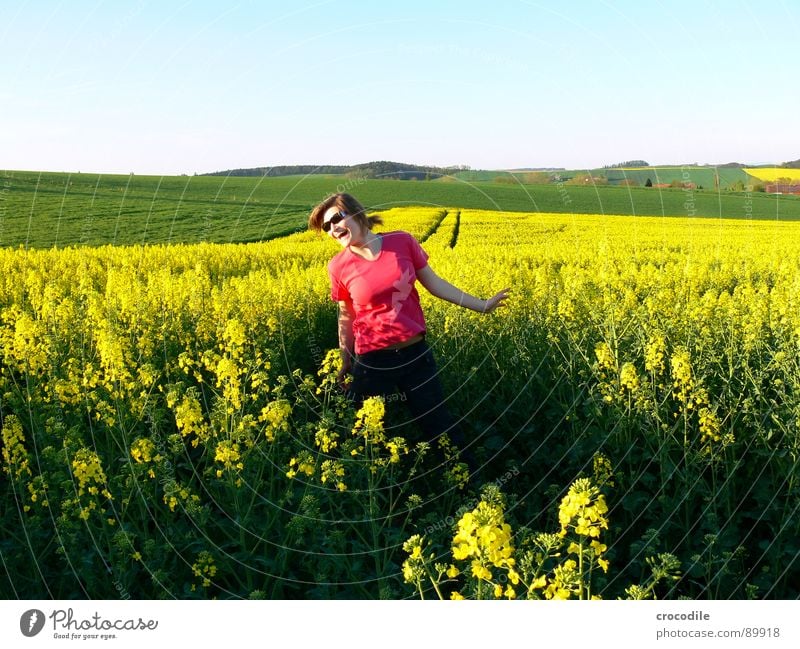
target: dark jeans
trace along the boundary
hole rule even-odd
[[[444,403],[444,396],[433,354],[426,342],[423,340],[407,347],[390,350],[377,350],[357,356],[352,369],[353,378],[348,395],[358,404],[370,396],[388,396],[399,392],[399,399],[406,403],[415,423],[422,431],[425,441],[434,442],[445,432],[459,448],[462,441],[456,425]]]

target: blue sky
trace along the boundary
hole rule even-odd
[[[373,160],[494,168],[554,166],[585,169],[632,159],[666,163],[780,162],[800,158],[797,71],[800,3],[786,0],[760,5],[750,2],[537,2],[518,0],[379,3],[343,0],[276,2],[59,2],[44,0],[0,4],[0,56],[4,70],[0,88],[0,169],[172,174],[283,164],[351,164]]]

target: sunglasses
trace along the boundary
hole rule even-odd
[[[322,225],[322,229],[326,234],[331,230],[332,226],[337,224],[344,220],[348,215],[345,213],[340,211],[333,215],[329,220],[325,221]]]

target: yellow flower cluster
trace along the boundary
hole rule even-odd
[[[401,454],[406,454],[408,450],[406,441],[400,437],[387,438],[384,429],[385,404],[382,397],[370,397],[365,399],[361,407],[357,412],[352,432],[354,436],[363,440],[364,444],[351,450],[351,455],[355,456],[362,452],[367,452],[372,465],[370,470],[377,471],[380,467],[390,464],[396,464],[400,462]],[[382,457],[380,452],[388,452],[388,457]]]
[[[328,454],[338,446],[338,433],[335,431],[330,429],[326,424],[322,424],[318,429],[315,435],[315,445],[319,448],[322,453]]]
[[[192,437],[192,446],[196,447],[202,442],[206,442],[211,435],[211,430],[205,418],[201,404],[193,392],[188,392],[174,408],[176,423],[178,429],[184,437]],[[174,401],[168,397],[168,406],[173,407]]]
[[[407,454],[408,450],[406,441],[400,437],[394,437],[385,441],[384,445],[389,454],[388,458],[388,462],[392,464],[400,463],[401,454]]]
[[[608,521],[605,515],[608,511],[604,496],[599,490],[588,478],[578,478],[570,487],[559,506],[559,522],[561,526],[560,535],[565,537],[570,529],[579,535],[598,538],[602,529],[608,529]]]
[[[154,442],[149,438],[139,438],[132,443],[130,452],[132,457],[136,463],[143,464],[158,460],[161,457],[155,454],[156,447]]]
[[[268,403],[262,410],[258,421],[266,423],[265,434],[268,440],[272,443],[275,439],[277,434],[281,432],[288,432],[290,427],[290,422],[289,418],[292,412],[292,405],[285,399],[278,399]]]
[[[443,455],[445,464],[444,477],[446,483],[460,490],[465,489],[469,482],[470,476],[469,466],[465,463],[459,461],[460,454],[459,450],[447,434],[443,434],[438,439],[436,443],[441,450]]]
[[[324,460],[321,465],[320,472],[320,480],[322,484],[331,483],[335,485],[337,490],[344,491],[348,488],[342,479],[345,475],[345,471],[343,463],[337,460]]]
[[[409,554],[408,558],[403,562],[402,569],[404,580],[408,583],[418,583],[425,575],[425,561],[423,555],[424,539],[421,535],[417,534],[409,538],[403,545],[403,550]]]
[[[239,444],[229,440],[223,440],[217,444],[214,457],[215,461],[223,464],[223,469],[217,469],[216,473],[217,477],[221,477],[226,470],[241,471],[244,467]]]
[[[596,355],[598,369],[603,370],[616,370],[616,360],[612,351],[608,343],[604,341],[599,343],[595,347],[595,357]]]
[[[698,414],[699,427],[701,434],[701,443],[714,442],[718,442],[722,441],[722,436],[720,430],[721,423],[715,412],[707,406],[699,407]]]
[[[73,502],[79,508],[78,516],[83,520],[88,520],[92,512],[98,509],[97,495],[111,500],[112,496],[107,487],[107,478],[98,455],[92,450],[85,448],[81,448],[75,454],[71,463],[72,474],[77,483],[77,498]]]
[[[42,507],[46,508],[49,507],[49,500],[47,495],[48,491],[48,487],[47,483],[41,475],[37,475],[28,483],[27,487],[30,499],[32,503],[40,503]],[[24,505],[24,510],[29,511],[31,506]]]
[[[22,426],[18,418],[14,415],[9,415],[4,418],[2,429],[2,439],[3,443],[2,454],[4,465],[3,469],[6,474],[16,479],[20,479],[26,476],[31,476],[28,455],[24,443],[25,439]]]
[[[49,366],[49,359],[52,352],[48,339],[47,330],[42,322],[35,319],[29,313],[23,312],[15,305],[3,313],[2,322],[4,326],[0,327],[0,351],[5,362],[24,372],[37,376],[41,376]]]
[[[402,573],[405,582],[412,584],[416,587],[421,599],[426,599],[422,583],[427,580],[433,587],[439,598],[444,599],[440,584],[445,575],[452,580],[460,574],[459,570],[453,565],[448,566],[438,563],[432,566],[435,557],[434,553],[429,553],[425,551],[426,540],[424,536],[417,534],[409,538],[403,545],[403,549],[408,555],[402,566]],[[465,599],[457,592],[451,593],[451,599]]]
[[[600,380],[599,389],[605,403],[611,403],[619,401],[620,397],[634,397],[640,388],[640,378],[635,365],[627,361],[619,364],[608,342],[603,341],[595,345],[595,369]]]
[[[152,462],[159,462],[162,458],[161,454],[156,452],[156,446],[152,439],[144,437],[136,440],[131,445],[130,453],[132,457],[137,464],[148,464]],[[155,478],[156,473],[153,467],[149,467],[147,474],[150,478]]]
[[[614,470],[611,461],[607,456],[602,453],[598,452],[593,455],[593,472],[594,480],[599,486],[615,487]]]
[[[638,373],[635,366],[629,362],[625,362],[620,369],[619,383],[621,391],[625,392],[634,393],[639,389],[640,382]]]
[[[679,349],[673,355],[671,359],[671,370],[673,381],[673,393],[675,398],[684,405],[687,409],[691,409],[693,405],[691,398],[695,385],[693,377],[690,354],[684,349]]]
[[[478,579],[492,584],[494,596],[516,597],[513,585],[519,584],[519,576],[515,569],[514,548],[512,542],[512,530],[510,525],[505,522],[503,509],[500,504],[493,504],[482,500],[474,510],[465,513],[458,522],[456,534],[453,539],[452,553],[455,560],[471,560],[471,574]],[[506,589],[494,581],[493,569],[504,569],[510,583]]]
[[[217,567],[212,554],[207,551],[201,551],[198,556],[196,561],[192,565],[192,572],[199,580],[198,584],[204,588],[209,588],[212,584],[212,579],[217,575]],[[195,586],[193,583],[192,590],[195,590]]]
[[[91,495],[96,495],[100,494],[110,499],[111,495],[106,488],[107,480],[106,475],[102,467],[99,456],[93,451],[86,448],[82,448],[77,451],[72,461],[72,473],[78,484],[78,496],[87,493]]]
[[[238,361],[242,358],[242,351],[244,346],[248,340],[247,334],[241,321],[235,318],[233,318],[224,323],[224,329],[219,347],[223,352],[227,352],[233,358]]]
[[[708,444],[720,442],[726,445],[733,441],[732,434],[721,434],[721,422],[711,402],[707,389],[694,377],[691,365],[691,359],[686,349],[678,349],[671,360],[673,383],[673,394],[679,402],[679,411],[676,415],[682,412],[688,415],[692,411],[696,412],[699,430],[701,434],[701,443],[709,450]]]
[[[451,485],[460,490],[466,489],[470,479],[470,474],[469,467],[466,463],[458,462],[447,466],[444,473],[444,478],[447,484]]]
[[[30,466],[30,460],[25,444],[25,434],[19,418],[14,415],[7,415],[2,422],[2,449],[3,471],[12,480],[18,482],[19,488],[27,489],[31,503],[39,503],[44,507],[49,507],[49,502],[47,496],[47,485],[43,477],[39,475],[30,480],[33,475]],[[23,510],[27,512],[31,510],[31,505],[23,504]]]
[[[216,376],[216,387],[221,387],[223,390],[223,397],[226,402],[226,414],[231,415],[242,407],[242,392],[243,388],[241,379],[242,369],[237,362],[236,355],[217,357],[213,370]]]
[[[469,561],[470,570],[464,577],[471,597],[552,599],[600,599],[598,595],[592,593],[592,572],[595,567],[607,573],[610,564],[605,556],[608,546],[599,540],[600,530],[608,528],[607,509],[604,496],[589,478],[580,478],[571,485],[559,508],[559,516],[562,528],[559,534],[537,534],[523,533],[522,549],[514,548],[512,528],[504,519],[504,498],[496,487],[486,487],[476,508],[463,514],[458,522],[451,549],[454,562]],[[463,572],[455,565],[434,564],[435,576],[431,566],[435,554],[425,552],[425,537],[415,534],[402,546],[409,555],[403,565],[404,580],[416,586],[420,596],[424,598],[422,583],[426,577],[442,598],[439,584],[457,579]],[[610,463],[605,456],[597,455],[601,472],[609,471]],[[451,599],[464,599],[466,591],[462,589],[451,593]]]
[[[164,490],[163,501],[169,508],[171,512],[175,512],[176,508],[180,505],[185,510],[191,511],[199,505],[200,499],[197,494],[193,494],[188,487],[180,485],[175,480],[168,480],[164,485]]]
[[[656,376],[660,375],[665,370],[666,346],[666,342],[663,334],[657,332],[647,344],[645,348],[645,369]]]
[[[317,375],[323,379],[316,391],[318,395],[328,390],[335,390],[337,387],[338,374],[342,366],[341,352],[337,349],[329,349],[323,360]]]
[[[311,452],[304,450],[299,453],[297,457],[291,458],[289,464],[290,469],[286,472],[286,476],[291,479],[295,477],[299,472],[309,477],[313,476],[315,472],[315,460]]]
[[[370,397],[365,399],[361,407],[356,414],[356,420],[352,431],[354,435],[363,437],[366,443],[379,444],[385,440],[383,421],[385,414],[385,407],[384,400],[380,397]]]
[[[569,559],[554,567],[552,578],[548,580],[542,579],[540,583],[535,585],[544,587],[544,594],[546,599],[561,600],[565,600],[570,599],[574,596],[579,596],[581,589],[581,574],[578,569],[578,563],[573,559]]]

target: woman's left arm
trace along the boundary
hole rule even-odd
[[[439,298],[472,310],[483,313],[490,313],[499,306],[503,306],[503,302],[507,299],[510,288],[506,288],[487,300],[478,298],[467,293],[438,276],[428,265],[427,265],[417,271],[417,278],[424,287],[433,295]]]

